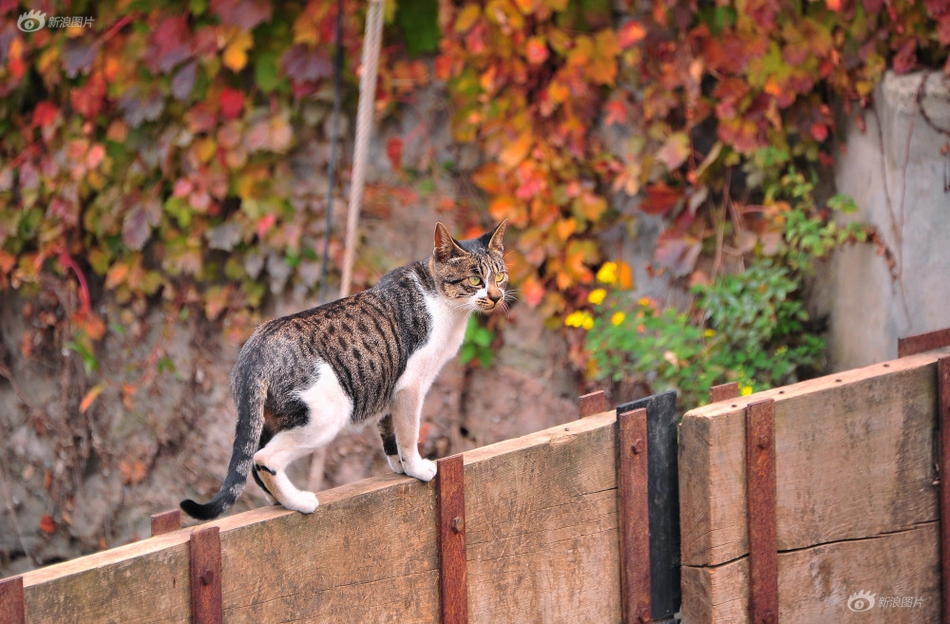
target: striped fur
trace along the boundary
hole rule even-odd
[[[389,272],[372,288],[335,302],[263,323],[243,346],[229,379],[238,414],[236,436],[225,482],[217,495],[206,505],[185,499],[180,507],[197,519],[213,519],[228,509],[240,495],[251,471],[256,481],[285,507],[308,513],[317,508],[314,494],[298,491],[283,473],[289,463],[330,442],[344,428],[376,421],[391,468],[427,481],[435,475],[435,464],[418,456],[417,443],[422,401],[443,364],[458,352],[471,311],[489,312],[505,304],[507,277],[502,244],[506,221],[477,239],[456,242],[441,223],[436,226],[432,256]]]

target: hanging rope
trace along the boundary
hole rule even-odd
[[[349,201],[340,297],[347,297],[350,293],[357,240],[357,232],[366,171],[366,164],[372,131],[378,63],[381,44],[383,20],[383,0],[371,0],[367,14],[365,34],[362,55],[362,70],[357,117],[356,138],[353,175]]]
[[[335,31],[334,91],[333,108],[331,122],[331,141],[327,177],[328,183],[325,204],[325,224],[324,245],[322,257],[320,281],[320,297],[319,301],[321,305],[327,302],[327,280],[329,260],[330,239],[332,224],[333,195],[335,187],[340,135],[340,124],[342,88],[343,42],[342,44],[343,0],[338,0]]]

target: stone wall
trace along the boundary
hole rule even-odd
[[[874,107],[862,115],[867,128],[862,130],[856,117],[846,122],[845,152],[836,158],[835,178],[838,191],[852,196],[859,207],[858,213],[849,217],[875,225],[893,255],[894,267],[871,245],[852,246],[839,252],[832,263],[827,286],[827,299],[830,312],[830,359],[833,370],[856,368],[896,357],[897,338],[950,326],[950,153],[950,81],[938,71],[899,76],[889,73],[875,92]]]

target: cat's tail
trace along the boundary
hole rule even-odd
[[[267,390],[266,383],[260,379],[245,379],[231,386],[236,389],[235,398],[238,415],[234,444],[226,478],[218,494],[209,503],[201,504],[189,499],[180,503],[181,509],[190,516],[199,520],[210,520],[219,516],[230,508],[242,493],[254,460],[254,455],[258,448],[264,422],[263,409]]]

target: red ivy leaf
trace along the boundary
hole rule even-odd
[[[229,120],[238,117],[243,109],[245,100],[242,92],[229,88],[224,88],[219,97],[219,101],[224,118]]]
[[[51,125],[55,120],[59,112],[58,106],[48,101],[42,101],[34,108],[32,126],[42,128]]]
[[[910,39],[902,46],[893,59],[893,63],[894,71],[898,74],[904,74],[913,70],[916,65],[916,40]]]
[[[224,24],[237,26],[246,31],[250,31],[262,22],[270,21],[272,17],[272,4],[266,0],[212,0],[210,5],[212,13],[218,16]]]
[[[182,15],[164,19],[149,37],[145,58],[145,63],[152,71],[166,73],[172,70],[175,66],[189,58],[192,54],[190,33],[188,29],[187,16]]]
[[[389,138],[386,144],[386,152],[392,167],[394,170],[398,170],[402,167],[401,163],[403,147],[404,144],[402,138],[397,136],[394,136]]]
[[[87,119],[97,116],[101,110],[104,104],[103,99],[106,93],[106,86],[105,81],[101,73],[97,72],[91,76],[84,86],[74,89],[70,93],[70,100],[74,110]]]
[[[47,535],[52,535],[56,530],[56,526],[54,521],[49,514],[44,514],[41,519],[39,524],[39,528]]]
[[[642,212],[653,215],[663,215],[672,211],[682,200],[684,196],[682,190],[672,188],[662,182],[648,188],[646,191],[647,196],[639,203],[639,208]]]
[[[296,82],[310,82],[331,76],[333,69],[329,54],[321,48],[312,48],[299,44],[290,48],[283,58],[282,65],[284,73]]]
[[[529,63],[533,65],[539,65],[545,62],[549,56],[549,51],[547,46],[541,37],[533,37],[527,41],[525,49],[525,55]]]

